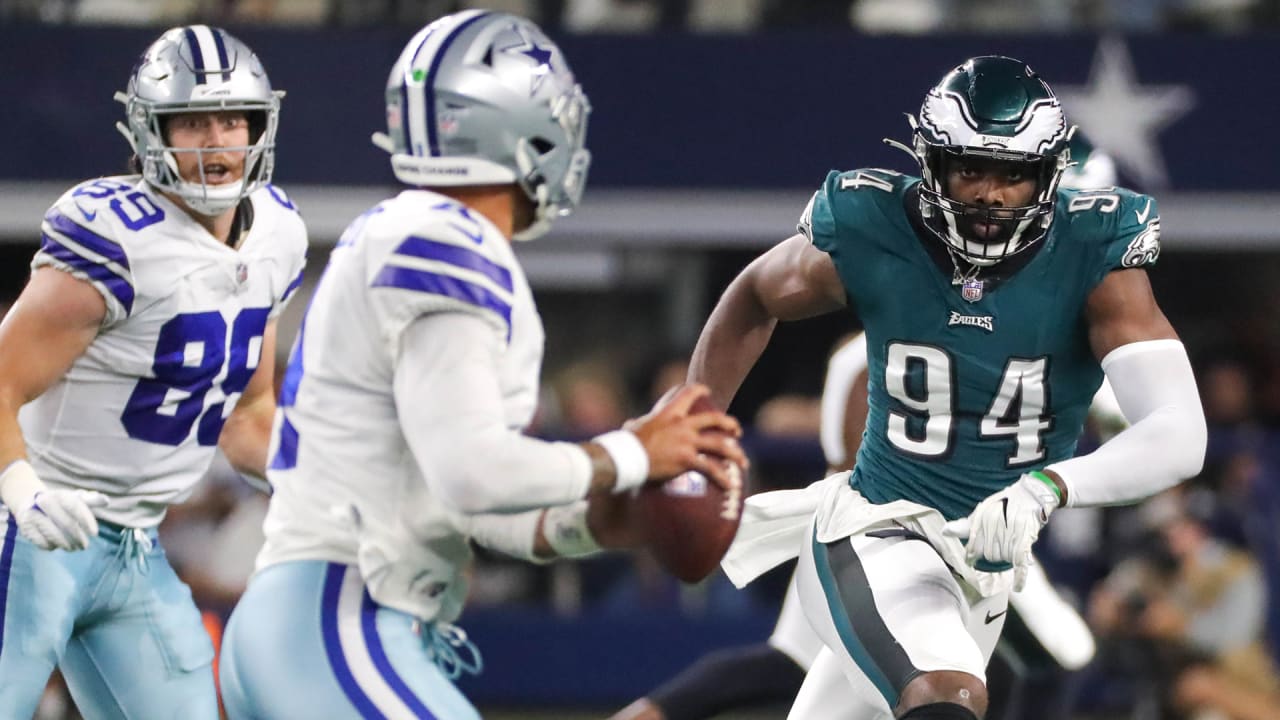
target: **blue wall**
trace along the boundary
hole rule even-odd
[[[917,110],[924,91],[951,66],[969,55],[1003,52],[1026,60],[1057,88],[1087,84],[1099,42],[1094,36],[874,38],[843,34],[780,34],[763,36],[566,37],[561,41],[594,105],[589,141],[597,158],[591,173],[594,187],[800,187],[817,185],[828,168],[879,165],[906,168],[906,158],[879,143],[883,136],[906,137],[903,112]],[[110,94],[123,87],[137,54],[156,36],[156,30],[11,26],[0,27],[0,94],[8,106],[0,116],[0,135],[9,141],[0,163],[0,179],[34,178],[67,180],[118,171],[129,153],[111,125],[123,113]],[[1124,40],[1139,87],[1182,85],[1195,95],[1195,106],[1156,134],[1174,190],[1280,190],[1280,175],[1273,170],[1280,155],[1280,36],[1135,36]],[[382,88],[391,63],[411,32],[400,28],[341,32],[232,29],[259,52],[276,86],[289,92],[284,105],[277,179],[282,183],[371,184],[391,182],[385,157],[368,143],[369,132],[380,129]]]

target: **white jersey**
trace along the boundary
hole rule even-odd
[[[294,206],[279,189],[268,185],[251,194],[252,224],[237,250],[217,240],[183,210],[134,175],[89,180],[68,191],[45,213],[41,246],[31,266],[58,268],[92,284],[102,295],[107,308],[100,332],[61,380],[19,411],[19,420],[32,464],[43,481],[52,486],[96,490],[108,495],[109,504],[95,513],[102,519],[132,527],[156,526],[169,505],[184,499],[209,466],[222,426],[259,363],[264,330],[302,280],[307,241],[306,229]]]
[[[519,431],[531,420],[536,404],[545,333],[528,284],[508,240],[486,218],[451,199],[425,190],[408,190],[363,214],[344,233],[317,288],[292,353],[278,410],[269,476],[274,491],[265,526],[266,540],[257,568],[293,560],[323,560],[359,566],[374,599],[426,619],[453,620],[465,596],[465,570],[471,557],[467,536],[456,529],[451,509],[431,491],[445,481],[432,477],[431,467],[414,459],[413,432],[431,433],[435,438],[467,437],[459,427],[404,428],[407,407],[397,410],[396,377],[408,328],[419,320],[459,319],[480,330],[484,346],[492,349],[501,399],[494,406],[501,433]],[[472,341],[444,334],[431,342],[455,347]],[[510,474],[489,479],[515,488],[523,478]],[[403,582],[396,588],[384,577],[394,565]],[[440,403],[440,397],[415,397],[413,402]]]
[[[820,444],[829,467],[836,467],[844,464],[848,458],[848,450],[844,443],[845,417],[848,400],[857,379],[867,368],[866,334],[860,332],[834,352],[829,360],[820,402]]]

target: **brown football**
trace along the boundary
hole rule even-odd
[[[742,490],[727,492],[701,473],[690,470],[662,484],[648,484],[641,489],[635,500],[635,515],[643,544],[666,570],[687,584],[700,581],[712,573],[729,548],[740,522],[744,498]],[[704,396],[691,406],[691,413],[714,411],[714,404]]]

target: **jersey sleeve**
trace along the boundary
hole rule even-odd
[[[45,213],[41,228],[41,245],[31,263],[32,270],[48,266],[67,272],[93,286],[104,299],[106,306],[103,326],[108,327],[130,317],[135,300],[136,288],[126,249],[116,236],[115,228],[107,219],[106,206],[92,197],[76,197],[74,191],[64,196]]]
[[[797,231],[818,248],[830,254],[836,251],[837,247],[835,242],[837,225],[833,210],[831,189],[838,180],[839,172],[831,171],[820,188],[813,195],[804,210],[797,224]]]
[[[1113,213],[1101,213],[1105,219],[1102,225],[1103,239],[1101,263],[1094,279],[1094,285],[1112,270],[1150,267],[1157,262],[1160,252],[1160,217],[1156,201],[1150,196],[1120,190],[1118,194],[1117,205]]]
[[[284,273],[278,286],[282,289],[277,295],[269,317],[273,320],[285,309],[303,282],[307,260],[308,236],[306,225],[292,201],[277,186],[269,185],[265,188],[282,209],[276,211],[281,213],[280,228],[273,240],[283,248],[283,261],[282,266]]]
[[[508,251],[504,254],[496,244],[505,240],[482,233],[470,234],[456,223],[435,221],[409,229],[370,222],[370,253],[365,269],[371,300],[389,348],[395,352],[405,327],[421,316],[433,313],[457,312],[476,316],[486,322],[505,342],[510,336],[512,308],[515,301],[515,274],[510,266],[515,257]]]

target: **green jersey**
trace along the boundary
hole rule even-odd
[[[948,520],[968,515],[980,500],[1014,482],[1020,474],[1072,456],[1089,406],[1104,374],[1089,345],[1084,310],[1088,296],[1110,270],[1154,264],[1159,252],[1159,219],[1153,198],[1117,188],[1084,191],[1060,190],[1049,232],[1038,244],[988,270],[1010,274],[990,279],[957,277],[941,249],[944,244],[920,224],[915,178],[878,168],[830,174],[807,208],[798,229],[831,257],[844,285],[850,307],[859,315],[867,336],[869,405],[866,427],[851,483],[870,501],[880,503],[904,499],[938,509]]]

